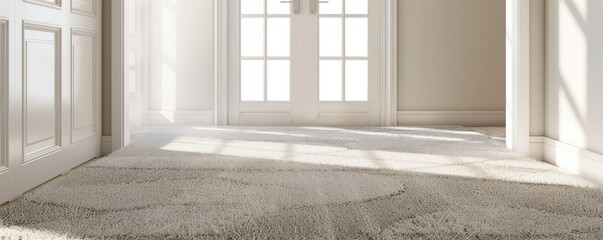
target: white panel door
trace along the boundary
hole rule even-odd
[[[16,166],[9,153],[9,147],[8,143],[9,137],[13,132],[9,130],[8,126],[9,106],[8,96],[10,84],[9,83],[14,77],[14,72],[10,69],[14,63],[14,20],[14,0],[0,0],[0,203],[12,200],[16,196],[15,187]]]
[[[9,172],[14,172],[13,192],[0,188],[0,196],[10,196],[9,199],[0,198],[0,203],[15,197],[99,155],[100,151],[100,83],[101,9],[99,0],[0,0],[14,4],[10,11],[14,11],[14,31],[10,31],[14,40],[14,60],[9,67],[11,73],[9,98],[10,110],[8,116],[10,133],[7,140],[9,144]]]
[[[240,0],[231,5],[231,43],[230,70],[229,123],[236,125],[380,125],[380,101],[379,94],[381,74],[381,0],[294,0],[290,1],[270,0]]]

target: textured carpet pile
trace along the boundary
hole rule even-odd
[[[21,199],[0,208],[0,239],[278,239],[518,239],[603,239],[603,190],[579,178],[563,173],[553,166],[507,151],[501,142],[465,128],[281,128],[277,127],[231,128],[164,128],[146,129],[135,134],[131,145],[108,156],[91,162],[25,195]]]

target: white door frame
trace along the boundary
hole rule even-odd
[[[397,26],[398,16],[398,0],[384,0],[382,4],[382,22],[382,37],[383,41],[382,46],[382,64],[381,108],[381,126],[396,126],[398,121],[397,119],[398,105],[398,84],[398,53],[398,30]]]
[[[530,104],[530,20],[530,1],[520,0],[506,0],[506,41],[507,45],[506,88],[506,139],[508,148],[527,156],[530,155],[530,145],[529,141],[530,135],[530,112],[529,108]]]
[[[529,1],[515,0],[507,0],[507,63],[507,146],[511,149],[524,154],[529,154],[529,15]],[[127,124],[127,98],[125,90],[127,82],[124,78],[124,5],[122,0],[112,0],[112,6],[112,113],[112,148],[115,150],[127,145],[129,136]],[[397,120],[397,0],[382,0],[383,4],[383,48],[382,65],[383,71],[381,85],[382,100],[381,122],[382,126],[396,126]],[[227,125],[228,113],[227,109],[228,103],[228,40],[228,1],[214,0],[214,79],[215,125]]]

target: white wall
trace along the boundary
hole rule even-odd
[[[603,1],[597,0],[552,0],[547,2],[547,68],[546,91],[546,115],[545,132],[550,144],[545,144],[545,158],[563,167],[603,183],[603,107],[603,42]]]
[[[143,125],[205,125],[213,123],[213,10],[212,0],[150,0],[149,31],[149,46],[150,72],[149,79],[143,83]]]
[[[398,102],[400,124],[448,124],[477,126],[490,125],[504,125],[505,115],[505,0],[427,0],[400,0],[398,12],[399,65]]]

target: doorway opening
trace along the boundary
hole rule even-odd
[[[203,8],[208,14],[193,13],[190,17],[209,16],[202,34],[198,22],[179,19],[188,14],[173,12],[182,7],[184,11],[197,8],[178,6],[182,4],[203,4],[189,0],[154,3],[160,7],[149,6],[148,0],[138,0],[141,4],[141,17],[160,16],[161,21],[153,26],[160,26],[168,33],[157,37],[161,43],[144,42],[145,37],[139,38],[123,33],[123,46],[130,46],[128,38],[140,40],[139,44],[147,49],[158,51],[160,55],[142,51],[137,53],[152,60],[139,62],[125,48],[122,52],[124,69],[136,69],[135,73],[124,70],[120,79],[114,78],[123,89],[133,90],[134,94],[123,94],[121,102],[113,119],[122,128],[113,128],[113,147],[126,145],[129,130],[152,123],[159,125],[372,125],[385,126],[397,124],[396,90],[396,56],[395,52],[396,44],[396,1],[382,0],[355,5],[336,0],[323,3],[316,2],[313,11],[312,1],[297,1],[285,2],[268,0],[223,2],[215,1]],[[525,84],[526,67],[519,62],[525,60],[525,25],[530,23],[526,16],[526,5],[516,0],[507,0],[507,32],[517,32],[509,35],[513,49],[507,52],[508,65],[515,69],[507,79],[507,142],[509,147],[524,153],[529,153],[529,120],[524,107],[518,103],[528,101],[529,97]],[[208,75],[201,84],[197,81],[188,85],[179,81],[187,76],[186,70],[176,69],[172,66],[190,66],[195,63],[188,71],[198,70],[201,65],[209,68],[202,72]],[[194,45],[179,35],[179,31],[198,37],[204,36],[207,41],[196,41]],[[196,51],[205,57],[203,61],[186,56]],[[168,61],[152,64],[153,56],[165,57]],[[131,24],[145,31],[144,24]],[[120,17],[126,23],[126,14]],[[134,53],[140,48],[132,47]],[[205,99],[200,101],[182,99]],[[177,93],[169,95],[175,88]]]

